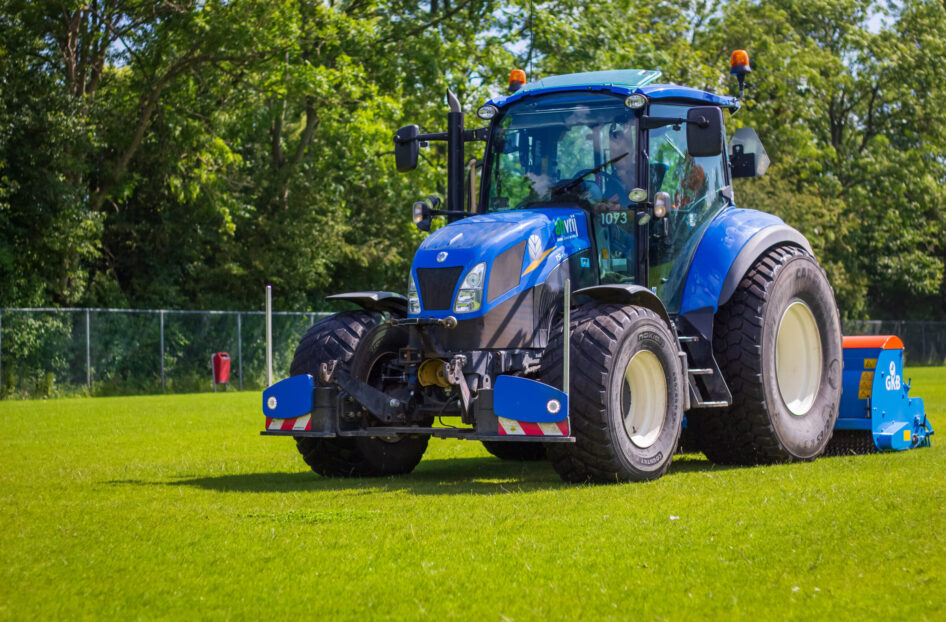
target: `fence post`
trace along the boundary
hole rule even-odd
[[[267,387],[272,386],[272,286],[267,284],[266,289],[266,353],[267,375]]]
[[[164,330],[164,310],[159,310],[160,330],[160,361],[161,377],[162,391],[166,390],[165,373],[165,353]]]
[[[90,312],[88,308],[85,309],[86,347],[87,380],[87,388],[91,391],[91,367],[90,344]]]
[[[242,360],[242,314],[238,312],[237,314],[238,350],[238,366],[239,386],[239,390],[243,391]]]

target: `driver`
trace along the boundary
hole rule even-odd
[[[633,123],[614,123],[609,129],[609,157],[612,159],[621,157],[611,165],[612,173],[605,177],[603,195],[605,199],[616,206],[627,209],[632,203],[628,196],[631,190],[637,187],[636,152],[636,143],[637,131]]]
[[[613,123],[608,130],[608,159],[612,160],[611,173],[603,176],[603,201],[598,207],[601,213],[596,216],[597,244],[601,255],[599,259],[602,272],[602,283],[632,281],[636,272],[635,211],[631,209],[634,204],[629,197],[630,191],[637,187],[636,127],[632,122]]]

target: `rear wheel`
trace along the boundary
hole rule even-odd
[[[336,314],[314,325],[300,342],[289,371],[293,375],[308,373],[318,378],[321,363],[336,359],[340,367],[377,388],[384,389],[381,368],[407,341],[405,329],[392,329],[378,326],[381,318],[379,314],[357,311]],[[428,437],[412,437],[394,435],[381,438],[360,437],[326,438],[296,437],[297,449],[312,470],[324,476],[335,477],[368,477],[401,474],[411,472],[420,460],[427,446]]]
[[[798,247],[780,246],[772,249],[759,258],[743,278],[730,301],[718,311],[714,329],[714,353],[734,398],[729,409],[709,409],[687,413],[701,449],[712,461],[724,464],[753,464],[810,460],[822,453],[831,437],[838,410],[841,385],[841,332],[838,312],[833,292],[824,273],[813,257]]]
[[[547,455],[545,447],[542,443],[532,442],[514,442],[492,441],[483,441],[482,444],[487,451],[494,456],[503,460],[522,461],[537,461],[546,459]]]
[[[572,320],[570,410],[571,432],[577,438],[574,444],[548,444],[547,450],[553,466],[564,480],[574,482],[588,481],[603,482],[640,481],[656,479],[667,471],[679,438],[683,413],[683,378],[672,331],[655,312],[637,306],[591,303],[576,310]],[[543,381],[553,386],[562,387],[562,338],[559,332],[551,341],[542,362]]]

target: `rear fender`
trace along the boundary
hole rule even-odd
[[[685,283],[681,301],[680,314],[687,318],[707,340],[712,336],[713,319],[720,306],[728,302],[746,273],[759,257],[775,246],[782,245],[791,245],[799,247],[814,256],[811,246],[803,235],[776,216],[754,210],[730,207],[723,210],[706,229],[692,258]]]

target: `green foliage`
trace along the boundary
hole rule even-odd
[[[885,9],[881,4],[863,1],[794,0],[762,3],[736,2],[725,7],[724,23],[732,26],[712,36],[726,49],[748,44],[755,62],[745,111],[737,117],[740,123],[757,128],[773,160],[769,180],[753,190],[754,179],[737,184],[737,197],[747,196],[749,206],[776,212],[809,236],[838,293],[842,313],[848,317],[942,318],[946,312],[943,271],[946,260],[946,185],[945,113],[941,102],[946,82],[946,65],[942,64],[946,27],[946,10],[940,3],[908,2],[900,6],[891,26],[871,31],[869,18]]]
[[[403,289],[410,258],[421,238],[407,214],[413,200],[445,191],[445,151],[439,143],[422,152],[421,167],[407,176],[394,172],[391,137],[397,126],[415,122],[429,132],[444,128],[444,90],[451,88],[471,112],[491,93],[501,92],[510,68],[526,65],[539,75],[627,67],[660,68],[668,81],[724,92],[735,92],[725,68],[729,50],[747,47],[754,62],[744,109],[728,122],[730,132],[743,125],[756,127],[774,161],[766,179],[736,182],[737,203],[779,214],[810,238],[838,293],[845,317],[946,318],[946,109],[942,106],[946,77],[946,10],[941,3],[916,0],[888,5],[867,0],[666,1],[614,0],[590,3],[560,0],[533,3],[472,0],[318,2],[314,0],[159,1],[0,0],[0,243],[0,306],[79,305],[179,308],[258,308],[263,284],[272,283],[281,308],[324,308],[324,295],[342,289]],[[472,143],[466,156],[481,156],[482,144]]]

